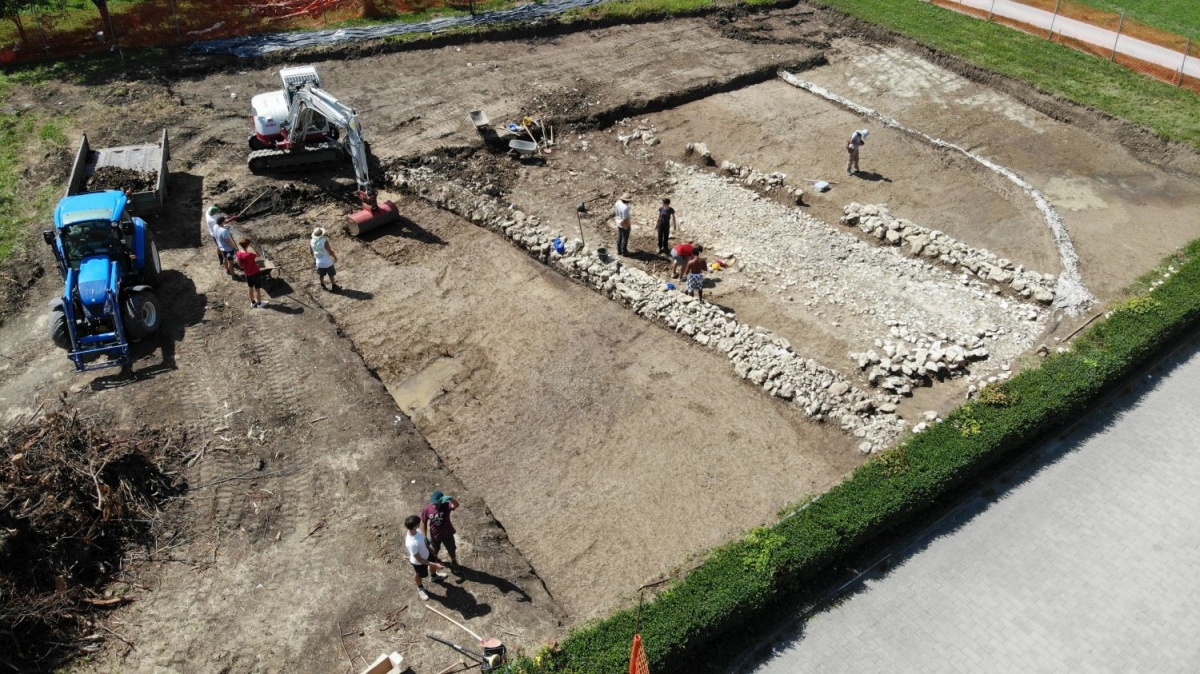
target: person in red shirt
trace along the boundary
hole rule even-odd
[[[456,554],[455,529],[451,521],[451,512],[457,509],[459,504],[452,496],[446,495],[439,491],[435,491],[430,499],[430,503],[426,505],[420,514],[422,532],[426,537],[431,554],[431,559],[437,560],[441,549],[444,545],[450,558],[450,568],[455,573],[459,572]]]
[[[691,241],[673,247],[670,253],[672,260],[672,278],[676,279],[680,278],[680,274],[684,266],[695,252],[703,251],[703,247],[694,245]]]
[[[264,275],[257,263],[257,254],[251,246],[251,240],[243,237],[238,243],[240,249],[236,254],[236,258],[245,275],[250,300],[253,307],[266,307],[268,303],[262,299],[262,290]]]

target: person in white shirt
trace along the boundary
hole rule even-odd
[[[205,223],[209,234],[215,245],[217,242],[216,228],[218,225],[218,219],[224,215],[218,206],[214,204],[207,209],[205,216]],[[219,264],[224,264],[224,258],[219,244],[217,247],[217,256]]]
[[[865,143],[866,138],[869,134],[869,130],[864,128],[854,132],[847,146],[848,156],[847,176],[859,172],[859,159],[860,149]]]
[[[430,552],[424,535],[420,530],[421,521],[419,516],[411,515],[405,519],[406,534],[405,545],[409,555],[409,560],[414,570],[414,576],[419,596],[422,601],[426,601],[430,598],[423,586],[423,579],[429,576],[430,567],[436,572],[434,578],[439,581],[447,577],[444,571],[445,566],[430,559]]]
[[[310,243],[310,247],[315,260],[319,281],[323,290],[325,289],[325,277],[328,276],[330,280],[330,290],[335,292],[341,289],[335,281],[337,256],[330,245],[324,228],[318,227],[313,230]]]
[[[618,231],[617,254],[621,256],[628,255],[628,243],[631,231],[631,209],[629,202],[631,196],[627,191],[620,196],[615,205],[616,226]]]

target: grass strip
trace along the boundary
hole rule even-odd
[[[824,5],[912,38],[924,45],[961,58],[990,70],[1028,82],[1046,91],[1147,127],[1165,137],[1186,142],[1200,149],[1200,116],[1196,113],[1200,95],[1139,74],[1122,66],[1010,28],[964,15],[917,0],[818,0]]]
[[[1086,330],[1067,352],[1046,357],[1039,366],[984,390],[979,399],[962,406],[930,430],[910,438],[858,468],[850,478],[777,525],[753,530],[746,538],[715,549],[699,567],[643,608],[640,627],[653,671],[673,671],[694,646],[718,639],[775,601],[788,596],[840,558],[845,558],[881,533],[929,509],[950,492],[979,477],[997,461],[1034,443],[1044,434],[1081,416],[1102,393],[1129,375],[1200,319],[1200,243],[1198,239],[1141,279],[1137,285],[1147,290],[1116,306],[1106,320]],[[533,674],[556,672],[611,673],[626,670],[636,616],[634,610],[623,610],[608,618],[573,631],[559,647],[513,663],[512,671]]]
[[[45,118],[34,112],[10,109],[0,113],[0,262],[7,260],[17,251],[28,244],[34,230],[30,224],[44,219],[48,222],[51,202],[60,189],[57,185],[29,185],[25,177],[25,167],[31,163],[29,157],[39,157],[66,147],[68,141],[66,133],[70,120],[61,117]],[[0,103],[5,102],[12,85],[20,83],[7,76],[0,76]]]

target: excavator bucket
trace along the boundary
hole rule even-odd
[[[365,203],[361,209],[347,216],[350,222],[348,227],[350,235],[359,236],[378,227],[400,220],[398,209],[394,203],[385,200],[374,206]]]

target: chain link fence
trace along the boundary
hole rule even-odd
[[[924,0],[933,4],[988,21],[1002,24],[1109,60],[1156,79],[1200,93],[1200,47],[1191,36],[1183,36],[1139,22],[1124,12],[1116,13],[1098,9],[1075,0]]]

